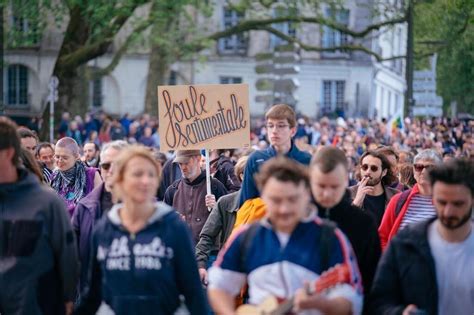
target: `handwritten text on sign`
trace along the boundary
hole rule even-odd
[[[248,84],[230,84],[226,85],[158,86],[158,93],[160,147],[163,150],[238,148],[248,145],[250,128],[248,98]]]

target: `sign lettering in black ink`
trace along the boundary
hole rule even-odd
[[[171,150],[181,147],[185,148],[188,146],[198,144],[213,138],[231,133],[246,128],[248,123],[245,117],[245,111],[243,106],[238,104],[237,96],[234,94],[230,94],[230,105],[226,107],[222,101],[217,101],[217,111],[209,115],[209,108],[206,107],[206,96],[202,93],[198,95],[196,89],[191,85],[188,91],[189,95],[183,100],[173,100],[168,90],[163,90],[162,95],[164,102],[165,109],[164,122],[165,135],[164,139]],[[204,118],[200,116],[206,114]]]

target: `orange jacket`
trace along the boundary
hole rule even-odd
[[[237,212],[236,220],[233,228],[232,233],[241,226],[245,224],[250,224],[254,222],[259,220],[265,216],[266,212],[266,206],[261,198],[256,198],[250,199],[244,202],[244,203]]]

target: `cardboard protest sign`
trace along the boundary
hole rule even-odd
[[[158,101],[160,148],[162,150],[218,149],[233,148],[239,148],[249,145],[250,137],[249,98],[247,84],[215,84],[211,85],[158,86]]]

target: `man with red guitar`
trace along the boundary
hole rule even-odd
[[[263,309],[243,305],[244,310],[237,310],[237,314],[249,314],[252,308],[254,313],[285,314],[292,311],[302,312],[306,314],[360,314],[363,302],[361,279],[356,260],[349,242],[341,231],[317,218],[310,206],[310,185],[307,167],[284,157],[277,157],[264,164],[256,177],[261,196],[267,207],[266,219],[249,226],[245,226],[231,237],[219,255],[215,265],[210,269],[208,292],[210,301],[215,313],[223,315],[228,314],[236,314],[234,298],[246,282],[249,287],[249,303],[255,305],[261,304],[270,297],[275,297],[280,303],[272,303],[269,308]]]

